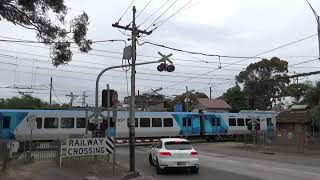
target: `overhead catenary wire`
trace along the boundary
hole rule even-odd
[[[154,46],[161,47],[163,48],[172,50],[185,53],[196,55],[199,55],[211,57],[215,57],[232,58],[242,58],[240,59],[247,58],[261,58],[263,57],[251,56],[253,57],[243,56],[238,56],[226,55],[212,54],[200,52],[185,50],[168,46],[161,44],[156,43],[148,41],[143,40],[142,39],[143,43],[138,45],[142,46],[144,44],[149,44]]]
[[[252,58],[253,57],[257,57],[270,52],[286,47],[297,43],[311,38],[316,36],[319,34],[315,34],[313,35],[312,35],[296,40],[283,45],[278,46],[272,49],[265,51],[261,53],[256,54],[256,55],[249,58],[245,58],[241,60],[237,61],[234,62],[227,65],[225,65],[220,68],[217,68],[206,72],[201,74],[201,75],[194,76],[190,78],[188,78],[180,82],[172,84],[167,86],[167,87],[171,86],[169,87],[175,86],[182,83],[186,82],[192,79],[200,77],[204,75],[207,75],[211,73],[221,69],[221,68],[225,69],[225,67],[231,66],[231,65],[235,63],[239,63],[247,60]],[[211,81],[210,79],[209,84]]]
[[[211,63],[218,64],[220,63],[217,61],[202,60],[202,59],[190,56],[191,57],[195,59],[175,58],[169,58],[175,61],[195,62]],[[88,56],[104,57],[111,58],[117,60],[122,59],[122,57],[113,56],[98,54],[87,53],[75,52],[75,53],[83,55]],[[124,53],[114,51],[97,49],[93,49],[90,51],[99,52],[122,55]],[[10,50],[3,50],[2,48],[2,51],[15,52],[15,53],[32,55],[42,57],[50,58],[51,57],[32,53],[21,52]],[[302,58],[315,57],[319,57],[317,56],[303,56],[299,55],[301,56],[278,56],[276,57],[283,58]],[[17,44],[17,45],[34,47],[38,48],[49,49],[46,47],[42,46],[38,46],[30,44]],[[80,62],[93,64],[102,65],[106,65],[108,64],[80,61],[74,58],[73,62]],[[160,58],[157,56],[138,54],[137,56],[139,57],[154,58]],[[23,40],[24,39],[11,38],[13,37],[0,36],[0,37],[5,38],[7,38],[19,40]],[[272,57],[255,57],[258,59],[267,59]],[[248,65],[246,64],[232,63],[235,65]],[[225,57],[222,55],[217,55],[217,57],[219,56],[221,57]],[[230,64],[228,63],[220,62],[222,63],[220,64]],[[237,57],[243,57],[244,59],[244,56],[234,56]],[[229,58],[233,58],[229,55],[228,54]],[[158,44],[155,42],[151,42],[156,44]],[[121,41],[125,41],[123,40],[118,40]],[[73,48],[77,48],[75,47],[70,47]],[[196,59],[198,60],[193,60]]]

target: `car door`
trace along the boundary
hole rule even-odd
[[[152,151],[152,156],[154,161],[156,161],[159,150],[162,148],[162,142],[160,139],[157,144],[155,146]]]

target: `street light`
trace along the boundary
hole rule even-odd
[[[318,40],[319,54],[318,60],[320,61],[320,18],[318,14],[316,12],[312,6],[309,2],[308,0],[305,1],[309,4],[309,5],[311,9],[315,16],[317,23]]]

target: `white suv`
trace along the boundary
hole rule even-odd
[[[149,159],[150,165],[155,166],[158,174],[162,173],[165,169],[176,168],[191,169],[193,173],[198,173],[199,169],[199,162],[198,153],[192,146],[188,140],[180,138],[163,138],[158,141],[157,144],[153,145],[151,151],[149,155]]]

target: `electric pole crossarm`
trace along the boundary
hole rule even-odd
[[[120,25],[117,23],[113,24],[112,23],[112,27],[114,27],[126,30],[133,31],[134,31],[132,27],[124,26]],[[152,31],[138,30],[137,28],[135,31],[138,33],[149,35],[153,32]]]

